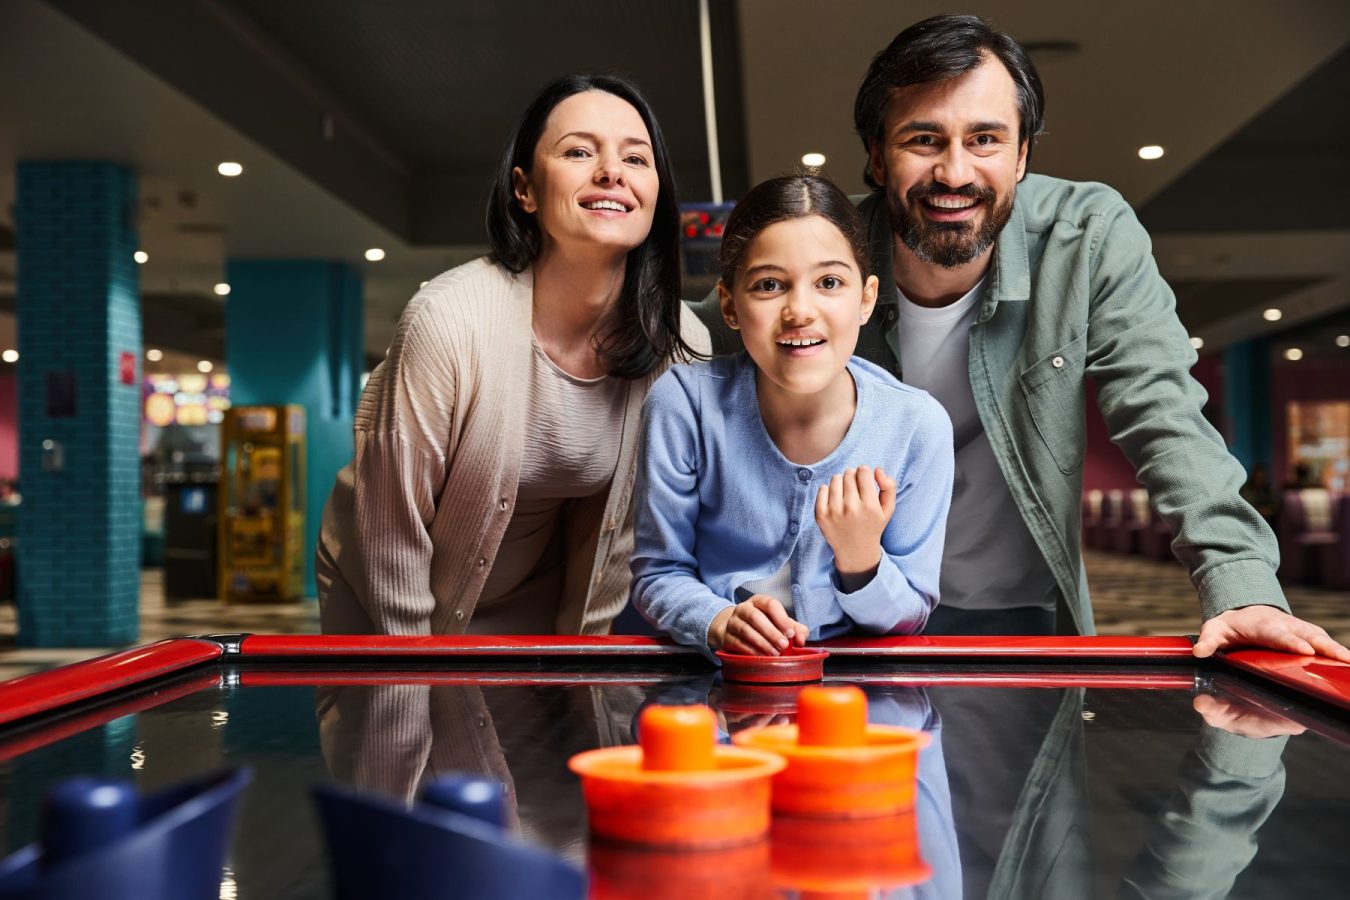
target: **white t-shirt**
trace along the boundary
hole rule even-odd
[[[939,401],[952,419],[955,455],[955,477],[940,580],[941,604],[962,609],[1055,608],[1057,591],[1054,579],[1014,502],[979,418],[969,378],[969,333],[984,300],[986,278],[954,304],[939,308],[921,307],[900,294],[900,317],[887,339],[901,361],[903,382],[926,391]]]

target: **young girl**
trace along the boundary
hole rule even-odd
[[[743,338],[745,352],[706,363],[675,366],[657,381],[643,406],[641,449],[635,492],[634,606],[654,624],[680,642],[702,648],[775,655],[787,647],[860,629],[872,633],[917,633],[938,599],[939,570],[953,475],[952,425],[937,401],[851,354],[876,301],[878,281],[868,273],[865,226],[849,199],[832,183],[815,176],[786,176],[762,183],[747,194],[729,218],[720,256],[723,269],[718,288],[724,320]]]

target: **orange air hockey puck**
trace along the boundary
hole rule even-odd
[[[592,835],[606,840],[653,847],[701,849],[738,846],[764,839],[770,824],[770,779],[786,765],[781,756],[762,750],[716,744],[712,709],[701,706],[649,706],[639,718],[639,745],[605,748],[577,754],[570,759],[569,768],[581,777]]]
[[[589,847],[590,889],[589,900],[774,900],[780,896],[774,887],[769,842],[761,840],[751,844],[715,849],[662,849],[597,842]]]
[[[932,870],[920,854],[915,812],[911,810],[900,814],[866,819],[810,819],[779,816],[774,818],[771,831],[771,861],[773,881],[778,888],[800,892],[800,896],[840,895],[873,897],[879,892],[921,883],[931,878]]]
[[[777,656],[738,654],[729,653],[719,650],[715,654],[722,663],[723,681],[754,684],[779,684],[816,682],[822,680],[824,662],[830,653],[824,649],[789,646]]]
[[[914,807],[918,751],[932,741],[926,732],[893,726],[871,725],[866,722],[866,697],[860,689],[852,686],[829,687],[809,686],[800,691],[796,724],[747,729],[732,736],[738,746],[780,753],[789,762],[773,781],[773,810],[775,814],[822,818],[857,818],[892,815]]]

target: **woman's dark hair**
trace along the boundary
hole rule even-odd
[[[891,96],[896,89],[952,79],[976,68],[988,57],[995,57],[1006,69],[1014,81],[1019,117],[1019,144],[1026,142],[1028,162],[1036,137],[1044,131],[1044,93],[1038,72],[1023,47],[1007,34],[997,31],[983,19],[970,15],[939,15],[919,22],[905,29],[873,59],[857,93],[854,112],[855,128],[869,155],[874,142],[882,137],[885,115]],[[864,181],[875,190],[878,186],[872,176],[869,165],[864,168]]]
[[[727,221],[718,257],[722,269],[721,280],[728,290],[733,287],[737,272],[742,266],[750,244],[766,228],[779,222],[818,215],[836,226],[849,244],[863,280],[870,275],[866,225],[857,209],[844,192],[829,180],[816,175],[796,174],[773,178],[754,187],[737,203]]]
[[[515,195],[512,173],[516,167],[527,173],[532,169],[535,150],[551,112],[567,97],[590,91],[603,91],[626,101],[638,112],[650,134],[659,189],[651,230],[643,243],[629,252],[619,299],[598,332],[594,347],[609,374],[626,379],[648,375],[661,361],[678,355],[688,359],[699,355],[683,340],[680,330],[679,214],[676,185],[663,135],[651,106],[635,86],[622,78],[597,73],[562,76],[545,87],[528,105],[512,133],[499,162],[487,205],[487,231],[494,259],[515,273],[527,269],[540,253],[541,239],[535,216],[521,209]]]

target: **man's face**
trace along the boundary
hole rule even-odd
[[[871,145],[870,164],[873,177],[885,192],[893,231],[920,261],[954,269],[985,256],[1011,214],[1016,185],[1025,172],[1026,145],[1018,141],[1019,120],[1014,82],[1002,63],[989,57],[982,65],[954,79],[895,90],[884,120],[882,136]]]

